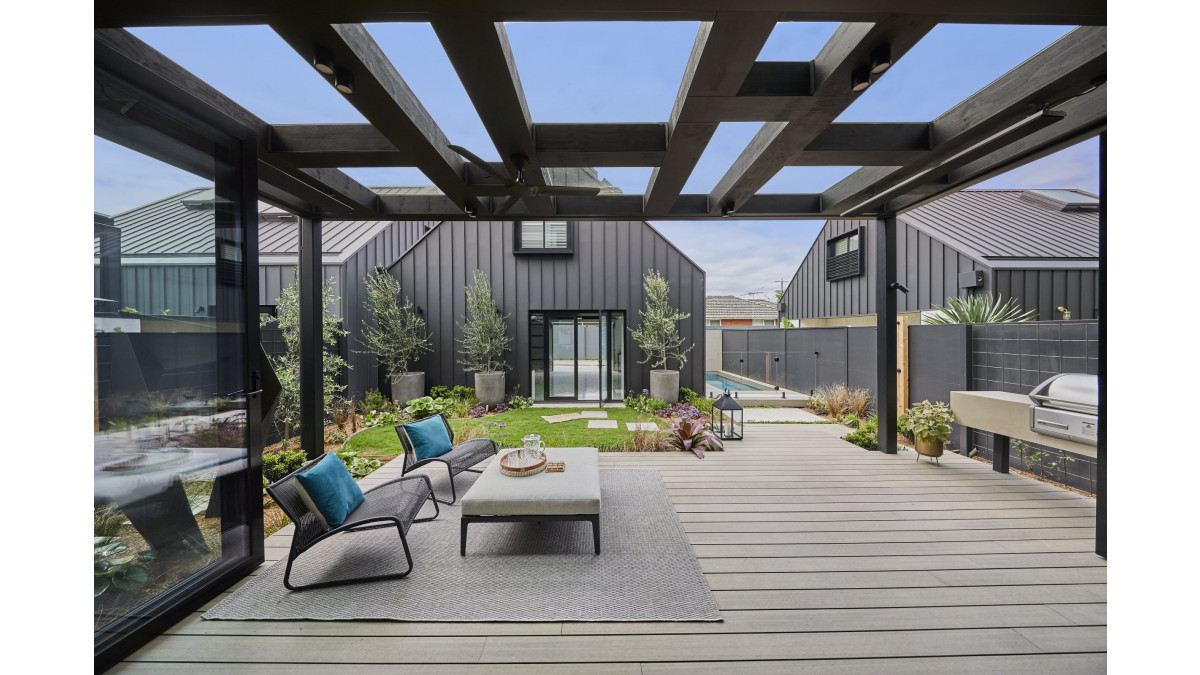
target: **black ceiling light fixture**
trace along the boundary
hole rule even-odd
[[[870,70],[866,67],[857,67],[852,73],[852,92],[859,93],[867,89],[870,85]]]
[[[314,54],[311,62],[314,68],[320,72],[327,75],[333,75],[335,71],[334,61],[332,52],[328,49],[320,45],[314,45]]]
[[[885,43],[876,47],[870,54],[870,75],[879,75],[883,73],[891,67],[892,63],[890,52],[890,45]]]
[[[463,208],[465,214],[470,218],[476,218],[477,214],[475,208],[471,204],[466,203]]]
[[[735,202],[732,200],[728,200],[722,207],[722,217],[726,218],[735,211]]]
[[[337,68],[335,74],[334,87],[343,94],[353,94],[354,90],[354,80],[353,75],[350,71],[343,68]]]

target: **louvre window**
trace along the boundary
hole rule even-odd
[[[517,253],[572,253],[571,244],[570,229],[566,221],[525,221],[518,224]]]
[[[862,260],[861,237],[861,229],[840,236],[827,242],[826,271],[826,280],[830,281],[862,275],[863,270]]]

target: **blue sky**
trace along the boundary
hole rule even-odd
[[[506,27],[534,122],[662,122],[668,118],[698,26],[694,23],[591,23],[569,24],[515,23]],[[269,123],[364,122],[362,116],[266,26],[136,29],[132,32]],[[840,122],[930,121],[1068,32],[1070,27],[939,25],[839,117]],[[822,221],[727,221],[713,222],[657,221],[653,224],[707,271],[709,294],[765,294],[791,276],[818,233]],[[449,138],[489,160],[500,159],[429,25],[425,24],[373,24],[369,30]],[[119,212],[200,184],[194,176],[137,156],[103,140],[95,140],[95,209],[107,213]],[[1098,190],[1098,143],[1093,139],[984,183],[980,187],[1071,187]],[[756,131],[760,123],[722,123],[683,191],[710,192]],[[813,58],[837,26],[825,23],[780,23],[761,52],[759,60],[801,60]],[[762,192],[821,192],[858,167],[786,167],[762,188]],[[424,185],[430,182],[414,169],[345,169],[366,185]],[[644,193],[651,169],[604,167],[598,173],[629,193]]]

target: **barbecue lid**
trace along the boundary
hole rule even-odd
[[[1046,407],[1093,414],[1098,412],[1099,387],[1098,376],[1079,373],[1066,373],[1053,376],[1037,386],[1029,395],[1035,404]]]

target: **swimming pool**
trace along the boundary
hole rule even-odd
[[[731,391],[765,391],[770,390],[765,386],[757,386],[748,384],[730,379],[715,373],[706,373],[705,378],[706,384],[717,388],[723,390],[727,389]]]

